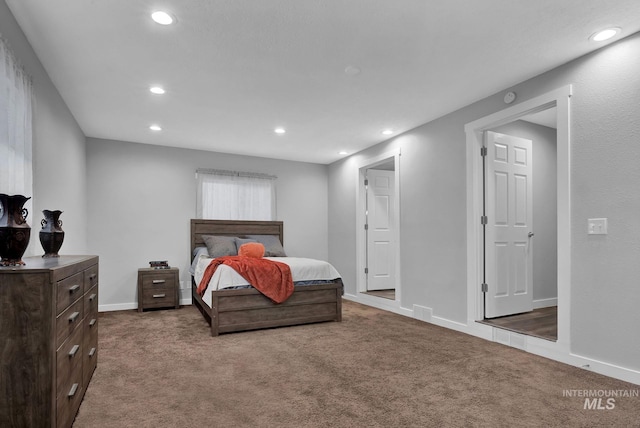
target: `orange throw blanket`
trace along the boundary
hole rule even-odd
[[[200,296],[204,295],[205,291],[212,276],[219,265],[224,264],[233,268],[255,288],[275,303],[282,303],[293,293],[294,287],[291,272],[289,266],[283,263],[261,258],[257,258],[237,256],[225,256],[213,259],[205,270],[203,277],[198,286],[197,291]]]

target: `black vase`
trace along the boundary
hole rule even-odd
[[[65,234],[61,227],[63,222],[58,218],[63,211],[57,210],[43,210],[44,219],[41,221],[42,229],[39,234],[40,241],[45,253],[42,257],[44,258],[55,257],[59,257],[58,251],[59,251],[63,243]]]
[[[29,243],[31,229],[26,220],[28,214],[28,210],[22,206],[31,198],[20,195],[14,195],[0,194],[0,266],[9,266],[24,265],[22,257]]]

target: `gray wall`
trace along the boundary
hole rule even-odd
[[[189,257],[189,220],[195,217],[196,195],[195,169],[200,168],[213,168],[264,173],[276,175],[277,219],[285,222],[284,245],[288,255],[324,259],[328,259],[327,167],[322,165],[225,154],[87,138],[89,245],[90,252],[100,255],[101,283],[100,310],[123,309],[135,307],[136,300],[137,268],[147,267],[150,260],[168,260],[171,265],[179,268],[183,289],[183,297],[190,298]]]
[[[290,253],[329,259],[344,276],[347,293],[355,293],[355,187],[358,162],[400,146],[401,208],[402,306],[422,305],[433,308],[435,316],[466,323],[466,188],[464,124],[505,108],[501,92],[335,164],[326,167],[91,139],[86,150],[84,136],[17,25],[4,1],[0,1],[0,31],[34,79],[34,211],[31,224],[38,224],[41,209],[62,209],[66,238],[61,254],[92,252],[101,256],[101,305],[126,306],[135,303],[135,270],[152,258],[166,258],[181,268],[184,281],[188,244],[188,221],[195,209],[194,189],[193,170],[200,166],[260,171],[279,175],[279,217],[286,223],[285,244]],[[640,144],[640,106],[640,36],[634,36],[509,89],[516,91],[520,102],[568,84],[573,84],[571,131],[572,229],[571,352],[640,371],[640,342],[632,332],[640,323],[640,263],[640,198],[636,195],[640,186]],[[604,236],[586,235],[587,218],[609,217],[609,234]],[[39,243],[32,238],[31,251],[40,253]],[[321,205],[328,200],[329,212]]]
[[[556,147],[556,129],[519,120],[494,129],[494,131],[510,135],[533,140],[533,230],[535,234],[532,247],[533,251],[533,295],[534,303],[541,302],[536,307],[552,306],[558,296],[557,291],[557,181],[556,166],[557,162]],[[545,304],[545,300],[552,305]]]
[[[433,315],[466,324],[467,295],[466,274],[466,161],[464,125],[506,108],[502,98],[507,90],[515,91],[520,102],[570,84],[574,85],[571,100],[571,263],[572,283],[563,285],[570,287],[571,351],[582,356],[637,370],[640,370],[640,343],[635,335],[625,333],[640,325],[640,288],[637,283],[640,276],[640,199],[637,194],[640,187],[640,118],[640,34],[628,38],[459,110],[329,166],[329,237],[330,259],[343,275],[348,293],[355,294],[356,262],[355,179],[357,163],[399,146],[402,151],[400,172],[402,308],[418,305],[433,308]],[[608,217],[609,235],[587,236],[587,218]]]
[[[42,255],[43,251],[38,238],[43,209],[65,211],[60,217],[64,224],[65,240],[59,254],[83,254],[87,252],[86,175],[86,156],[84,135],[26,39],[5,2],[0,1],[0,35],[8,42],[16,57],[23,65],[33,80],[33,195],[25,195],[33,197],[33,209],[28,218],[28,222],[32,228],[30,244],[25,255]]]

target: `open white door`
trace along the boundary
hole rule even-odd
[[[486,158],[486,176],[485,202],[486,206],[485,247],[485,280],[486,284],[485,301],[485,318],[491,318],[519,313],[533,311],[532,274],[532,211],[532,140],[486,131],[485,136]]]
[[[367,285],[367,291],[395,289],[395,240],[394,221],[395,209],[394,205],[395,175],[394,171],[386,171],[369,169],[367,173]]]

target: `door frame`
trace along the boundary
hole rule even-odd
[[[357,287],[357,291],[359,294],[367,291],[367,287],[365,270],[367,259],[366,253],[367,249],[367,243],[365,230],[366,190],[364,183],[367,170],[384,163],[391,159],[394,159],[394,200],[395,214],[394,218],[395,240],[395,302],[401,302],[400,250],[400,148],[370,158],[366,159],[359,163],[357,167],[358,168],[356,188],[356,229],[357,273],[356,277]]]
[[[465,129],[466,136],[467,208],[467,325],[481,336],[491,340],[496,340],[495,328],[475,322],[484,319],[484,294],[481,289],[483,269],[484,250],[481,220],[483,199],[482,186],[482,161],[481,152],[484,131],[516,120],[529,114],[556,107],[557,124],[557,221],[558,271],[557,275],[558,293],[558,338],[556,342],[549,342],[542,339],[530,338],[530,345],[536,344],[553,354],[559,353],[566,355],[570,353],[571,242],[570,169],[570,98],[572,94],[572,85],[567,85],[466,124]],[[544,353],[541,348],[536,353]]]

